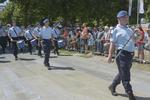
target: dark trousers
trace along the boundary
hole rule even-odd
[[[38,56],[42,56],[41,49],[42,51],[42,45],[40,40],[36,41],[38,42],[37,48],[38,52]]]
[[[32,49],[31,40],[27,40],[28,47],[28,51],[29,51],[31,55],[32,53]]]
[[[7,37],[5,36],[1,36],[0,39],[0,45],[2,48],[2,52],[5,53],[5,49],[7,45]]]
[[[16,37],[11,38],[14,40],[16,40],[12,42],[13,53],[15,57],[16,58],[17,58],[18,52],[17,42],[18,38]]]
[[[130,71],[132,64],[133,53],[131,53],[127,51],[123,50],[120,54],[116,60],[116,61],[118,68],[119,73],[117,74],[113,81],[113,86],[116,87],[119,83],[120,85],[121,80],[122,82],[122,83],[127,94],[128,93],[132,93],[133,91],[132,92],[132,87],[130,83]],[[118,49],[117,54],[119,51]]]
[[[58,49],[59,49],[58,45],[58,41],[56,40],[54,40],[54,53],[58,55],[59,55],[59,53]]]
[[[45,58],[44,59],[44,63],[45,65],[49,65],[49,61],[50,53],[52,46],[52,42],[48,39],[43,39],[43,46]]]

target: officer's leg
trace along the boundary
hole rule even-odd
[[[30,40],[26,41],[28,42],[28,49],[30,53],[31,55],[32,53],[32,46]]]
[[[16,55],[18,55],[18,51],[17,42],[12,42],[13,49],[13,53],[15,57],[15,60],[18,60],[18,56]]]
[[[57,40],[53,41],[55,42],[55,47],[54,52],[58,54],[56,55],[59,55],[59,50],[58,52],[59,47],[58,49],[58,44]]]
[[[130,71],[132,64],[132,55],[127,54],[122,56],[126,56],[124,58],[120,60],[121,62],[121,67],[120,65],[121,71],[120,70],[121,75],[122,83],[125,89],[125,90],[129,97],[129,100],[136,100],[133,94],[132,87],[130,83]]]
[[[131,58],[127,57],[123,57],[125,58],[120,59],[120,74],[123,85],[125,89],[126,93],[131,93],[132,92],[132,88],[130,84],[130,70],[132,63]],[[122,55],[125,56],[129,56],[127,55]]]
[[[38,56],[42,56],[41,49],[42,51],[42,46],[40,40],[38,40]]]
[[[117,65],[118,67],[118,71],[119,71],[117,75],[115,77],[112,84],[109,86],[109,90],[110,90],[113,96],[117,96],[118,94],[116,92],[116,88],[119,83],[120,85],[121,80],[120,73],[120,63],[119,56],[116,60]]]
[[[50,53],[50,43],[49,45],[48,41],[44,41],[43,44],[45,45],[43,45],[45,57],[44,60],[44,64],[46,67],[50,67],[49,61]]]

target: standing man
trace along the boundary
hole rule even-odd
[[[107,60],[110,63],[112,60],[112,55],[115,48],[117,49],[117,55],[120,51],[121,52],[117,58],[116,57],[116,61],[118,68],[119,73],[117,75],[114,79],[112,83],[109,87],[110,90],[113,96],[117,96],[116,89],[117,85],[122,81],[122,83],[127,94],[128,94],[129,100],[136,100],[136,99],[133,94],[132,87],[130,83],[130,71],[132,64],[132,60],[134,53],[134,48],[135,50],[134,43],[134,42],[132,38],[133,34],[134,34],[132,30],[127,26],[128,22],[128,16],[127,11],[121,11],[117,13],[118,24],[114,30],[114,31],[110,40],[111,44],[110,42],[109,54]],[[127,42],[128,40],[128,44]]]
[[[43,42],[43,47],[45,56],[44,60],[44,64],[47,68],[48,66],[48,70],[51,70],[50,63],[49,62],[50,52],[52,48],[52,40],[53,30],[49,25],[49,18],[48,20],[47,18],[43,20],[44,25],[41,29],[40,36]]]
[[[8,33],[8,35],[12,43],[13,51],[14,57],[15,55],[15,60],[18,60],[18,53],[17,40],[19,40],[19,37],[21,33],[21,29],[17,26],[16,27],[16,22],[14,21],[12,21],[12,26],[13,27],[9,28]]]

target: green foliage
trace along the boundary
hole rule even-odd
[[[0,3],[2,3],[6,1],[7,0],[0,0]]]
[[[75,22],[81,23],[86,22],[93,26],[94,25],[115,25],[117,20],[116,19],[116,15],[119,10],[123,9],[128,10],[128,0],[10,0],[11,2],[6,8],[0,15],[0,18],[6,23],[11,21],[11,19],[15,19],[19,22],[25,25],[29,24],[33,24],[45,17],[48,17],[55,21],[59,18],[64,18],[64,24],[77,23]],[[131,22],[132,23],[136,23],[136,13],[132,13]],[[133,0],[133,12],[136,12],[136,4],[137,0]],[[149,18],[150,8],[149,6],[149,10],[147,12],[147,18]],[[147,7],[149,3],[149,0],[145,0],[146,4]]]

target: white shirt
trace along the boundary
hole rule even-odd
[[[30,40],[33,38],[32,32],[30,30],[26,30],[25,33],[25,37]]]
[[[2,36],[6,36],[7,35],[3,27],[0,27],[0,38]]]
[[[40,36],[42,39],[51,39],[53,34],[54,33],[52,28],[51,27],[47,27],[47,29],[45,26],[41,29]]]
[[[112,34],[112,36],[110,40],[111,42],[115,43],[117,49],[123,49],[130,52],[134,52],[135,48],[134,44],[134,40],[132,39],[129,38],[131,38],[133,35],[134,34],[132,30],[126,26],[122,26],[118,24],[116,28],[114,30]],[[129,39],[130,39],[130,40],[127,44],[127,42]],[[124,48],[125,43],[126,45]]]
[[[33,33],[36,37],[40,37],[40,34],[41,28],[37,27],[35,27],[33,31]]]
[[[11,37],[19,37],[21,32],[21,29],[17,26],[15,27],[13,27],[9,28],[8,33]]]
[[[61,33],[59,29],[57,28],[53,28],[53,33],[54,31],[53,36],[54,38],[58,38],[59,37]]]

